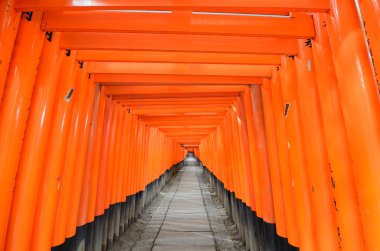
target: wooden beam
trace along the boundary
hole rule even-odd
[[[193,129],[197,129],[201,128],[206,129],[206,128],[211,129],[217,129],[217,126],[213,125],[203,125],[199,126],[160,126],[156,127],[158,128],[162,131],[173,129],[182,130]]]
[[[208,120],[192,121],[188,121],[184,120],[186,121],[159,121],[143,122],[145,123],[149,126],[154,127],[164,126],[177,125],[187,126],[206,125],[218,125],[221,123],[221,119],[220,121],[212,120]]]
[[[202,85],[198,86],[194,86],[190,87],[184,86],[110,86],[104,87],[104,94],[120,94],[124,95],[129,94],[163,94],[167,93],[172,94],[184,94],[205,93],[209,93],[216,92],[220,93],[227,92],[227,93],[232,92],[240,92],[244,91],[244,86],[229,86],[225,85],[219,86],[215,85],[209,86],[205,86]]]
[[[216,115],[173,115],[169,116],[165,115],[148,115],[150,116],[145,115],[139,116],[140,119],[146,122],[153,121],[177,121],[175,122],[188,120],[189,121],[195,121],[208,120],[219,121],[223,119],[225,114],[226,113],[219,113]]]
[[[212,107],[222,107],[220,106],[227,107],[232,105],[232,102],[216,103],[193,104],[167,104],[125,104],[127,103],[121,101],[120,104],[121,104],[127,108],[132,110],[145,109],[159,109],[178,108],[193,108]]]
[[[178,84],[182,85],[213,84],[225,84],[230,85],[235,84],[239,85],[258,84],[262,84],[262,78],[258,77],[244,77],[222,76],[211,76],[189,75],[178,75],[144,74],[94,74],[94,81],[103,85],[108,85],[141,84],[145,85],[160,84]]]
[[[98,62],[146,62],[155,63],[153,62],[162,63],[194,63],[217,64],[237,64],[260,65],[280,65],[281,61],[280,56],[276,55],[239,54],[227,53],[197,53],[185,52],[151,51],[121,51],[99,50],[83,50],[77,52],[77,61]]]
[[[161,131],[167,136],[171,137],[172,136],[192,136],[196,135],[198,136],[205,135],[203,136],[208,135],[215,131],[216,130],[213,129],[209,130],[199,130],[194,131],[190,130],[176,131],[165,131],[159,130]]]
[[[85,31],[98,32],[127,32],[150,33],[202,34],[215,35],[228,35],[270,37],[307,38],[311,38],[315,36],[314,23],[311,15],[299,14],[292,17],[279,17],[236,15],[193,14],[189,11],[184,12],[180,11],[169,14],[163,13],[131,13],[120,11],[57,11],[53,12],[46,12],[40,28],[45,31],[60,31],[81,32]]]
[[[210,97],[208,98],[167,98],[145,99],[118,99],[119,102],[124,105],[171,105],[176,104],[178,105],[189,104],[231,104],[237,99],[233,97]]]
[[[16,0],[15,8],[21,11],[54,10],[127,10],[183,10],[221,12],[263,13],[290,12],[327,12],[330,8],[328,0],[268,0],[237,0],[233,1],[227,0],[183,0],[179,1],[161,0],[98,0],[96,1],[86,0]]]
[[[296,39],[280,38],[247,37],[237,36],[197,35],[169,34],[130,33],[111,33],[89,32],[66,32],[62,34],[61,45],[61,49],[84,50],[133,50],[156,51],[200,52],[227,53],[271,54],[274,55],[297,55],[298,51]]]
[[[129,98],[134,99],[158,98],[185,98],[206,97],[237,97],[239,96],[241,92],[211,92],[203,93],[196,92],[192,93],[161,93],[139,94],[113,94],[112,97],[116,100],[121,99],[125,99]]]
[[[156,115],[163,114],[168,114],[172,113],[180,115],[181,114],[194,112],[192,113],[201,113],[218,112],[227,111],[228,107],[226,107],[220,106],[222,107],[208,107],[188,108],[176,107],[172,108],[158,109],[131,109],[129,113],[137,115],[146,114],[152,114]]]
[[[87,69],[89,73],[114,74],[152,74],[175,75],[193,75],[220,76],[234,76],[257,77],[271,77],[273,66],[257,65],[242,65],[210,64],[200,64],[166,63],[141,63],[119,62],[90,62]]]

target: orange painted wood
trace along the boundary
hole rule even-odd
[[[217,107],[208,107],[188,108],[178,108],[158,109],[139,109],[131,110],[131,114],[135,114],[138,115],[143,114],[147,115],[147,114],[151,115],[164,114],[168,114],[172,113],[176,114],[180,113],[181,114],[186,113],[190,113],[192,112],[201,114],[204,113],[217,112],[221,112],[226,111],[227,107],[219,106]]]
[[[380,211],[379,203],[380,101],[377,75],[378,61],[379,1],[309,0],[239,0],[235,1],[197,0],[173,2],[166,0],[111,0],[89,1],[5,0],[0,3],[0,150],[0,250],[47,250],[74,236],[78,227],[89,223],[112,205],[125,201],[126,197],[140,192],[174,164],[179,163],[187,153],[193,152],[236,198],[243,202],[268,224],[276,224],[277,234],[301,250],[375,250],[379,247]],[[103,230],[111,230],[103,237],[109,239],[120,234],[111,221]],[[33,11],[32,19],[28,22],[27,15],[24,11]],[[71,97],[67,97],[71,87],[75,87]],[[46,32],[54,31],[52,39]]]
[[[90,189],[89,196],[90,196],[88,210],[88,216],[87,218],[88,222],[93,221],[96,215],[96,203],[98,199],[97,193],[98,185],[99,180],[103,178],[100,175],[100,162],[102,142],[102,133],[104,129],[104,124],[106,120],[106,104],[107,100],[103,93],[100,93],[98,110],[97,113],[94,106],[93,119],[95,114],[97,119],[95,124],[91,127],[91,132],[88,153],[87,152],[86,166],[90,166],[93,170],[91,173]],[[95,91],[96,96],[96,92],[100,92],[100,90],[96,88]]]
[[[147,124],[151,126],[158,126],[158,127],[163,125],[167,126],[168,125],[180,125],[184,126],[201,125],[217,124],[221,121],[210,120],[209,121],[193,122],[184,122],[170,121],[166,121],[162,122],[160,121],[156,122],[152,122],[148,123]]]
[[[4,87],[8,71],[9,64],[11,59],[12,53],[14,46],[19,24],[20,23],[21,13],[14,10],[14,0],[5,0],[0,2],[0,63],[1,61],[0,68],[0,103],[1,103]]]
[[[133,33],[111,33],[89,32],[65,32],[62,38],[61,49],[92,50],[134,50],[157,51],[195,52],[232,53],[272,54],[273,55],[285,54],[290,55],[296,55],[298,52],[296,43],[294,39],[278,38],[245,37],[237,36],[198,35],[167,34]]]
[[[215,85],[209,86],[193,86],[189,88],[185,86],[166,86],[110,86],[104,87],[105,91],[105,94],[124,94],[122,95],[129,94],[156,94],[154,93],[163,94],[168,93],[172,94],[176,93],[184,93],[188,94],[197,93],[202,93],[225,92],[240,92],[245,88],[242,86],[219,86]]]
[[[189,113],[180,115],[176,114],[172,114],[150,115],[141,115],[139,118],[146,123],[153,122],[167,121],[171,121],[178,122],[187,120],[187,121],[196,123],[201,120],[207,120],[216,122],[220,122],[223,120],[225,113],[223,112],[219,112],[221,113],[198,114],[194,113]]]
[[[272,83],[270,84],[272,97],[273,113],[275,124],[277,142],[277,146],[280,172],[282,184],[286,225],[288,242],[294,246],[299,247],[298,232],[299,230],[297,226],[295,203],[295,194],[293,190],[293,184],[288,150],[289,144],[288,138],[285,126],[285,109],[282,94],[279,71],[273,71],[272,78]]]
[[[115,152],[113,156],[114,160],[113,163],[114,167],[113,182],[111,198],[111,204],[114,204],[118,202],[118,193],[120,181],[120,173],[121,169],[120,162],[121,151],[122,135],[122,129],[124,121],[124,118],[125,108],[121,106],[119,106],[117,130],[116,134],[115,145]]]
[[[358,19],[353,19],[348,17],[357,15],[354,3],[338,0],[331,0],[331,5],[335,10],[327,19],[328,31],[341,98],[344,117],[348,138],[348,142],[355,173],[354,173],[361,213],[366,249],[376,249],[380,244],[378,236],[380,227],[380,209],[377,202],[380,201],[380,178],[377,178],[380,173],[379,171],[380,131],[380,101],[375,79],[371,70],[371,64],[368,58],[363,35],[360,24]]]
[[[297,97],[297,82],[295,64],[293,59],[284,57],[283,60],[282,67],[280,70],[281,92],[283,96],[283,108],[285,120],[285,125],[288,143],[287,143],[292,179],[291,183],[293,188],[295,201],[296,218],[298,230],[299,245],[300,249],[311,250],[316,250],[316,236],[312,225],[314,218],[312,217],[310,192],[311,193],[309,182],[307,178],[304,150],[302,135],[300,131],[301,126],[300,121],[300,116],[299,105]],[[287,103],[289,107],[287,115],[285,117],[285,109]]]
[[[337,232],[336,215],[336,208],[334,207],[333,188],[334,184],[331,182],[331,178],[324,134],[324,128],[321,119],[321,113],[314,64],[312,49],[305,45],[305,40],[299,40],[299,55],[295,58],[295,62],[297,74],[297,98],[299,106],[301,127],[300,131],[302,135],[306,168],[306,173],[308,177],[311,189],[312,217],[317,220],[313,225],[317,242],[316,249],[327,248],[331,250],[339,250],[339,237]]]
[[[199,104],[208,103],[213,104],[229,102],[232,105],[232,101],[236,100],[236,97],[205,97],[207,98],[201,97],[196,97],[194,98],[158,98],[136,99],[117,99],[121,102],[126,105],[130,105],[145,104],[147,105],[152,104]]]
[[[254,173],[258,170],[255,170],[257,164],[256,160],[255,151],[254,143],[255,145],[255,138],[253,130],[253,116],[256,116],[253,114],[252,99],[251,92],[250,88],[245,88],[244,93],[243,99],[244,105],[245,120],[247,133],[249,146],[248,148],[249,150],[250,162],[249,166],[251,167],[250,174],[250,179],[254,178]],[[250,206],[252,210],[257,212],[257,208],[256,201],[259,200],[258,195],[258,191],[255,184],[253,183],[255,182],[250,182],[252,191],[251,192],[251,196],[250,200],[251,202]],[[260,205],[261,201],[257,203]]]
[[[65,97],[69,97],[68,94],[71,88],[76,88],[76,82],[77,72],[79,68],[74,57],[70,57],[64,59],[59,76],[58,89],[55,98],[54,108],[55,106],[53,121],[49,133],[49,137],[48,145],[46,149],[43,167],[43,171],[39,188],[37,207],[34,219],[34,223],[31,246],[31,250],[42,250],[50,248],[53,233],[56,211],[64,167],[65,150],[67,146],[68,136],[73,104],[73,99],[67,98],[65,102]]]
[[[191,85],[206,84],[225,84],[229,85],[236,84],[242,85],[247,84],[257,84],[261,83],[261,78],[253,77],[244,77],[222,76],[183,75],[159,75],[151,74],[147,75],[125,74],[95,74],[94,78],[96,82],[101,83],[105,85],[132,84],[134,85],[139,84],[153,85],[162,84],[187,84]]]
[[[163,0],[158,3],[151,0],[137,1],[131,0],[127,1],[115,0],[104,0],[88,3],[74,3],[70,0],[62,0],[53,2],[46,0],[18,0],[16,3],[16,8],[20,10],[97,10],[123,10],[127,9],[136,10],[183,10],[206,11],[255,13],[288,12],[299,11],[303,12],[307,11],[324,12],[328,11],[330,7],[327,0],[314,1],[310,0],[289,0],[285,2],[280,0],[268,0],[264,2],[257,0],[240,0],[233,3],[227,0],[219,1],[212,0],[204,1],[197,0],[197,1],[189,0],[178,2],[174,2]]]
[[[128,111],[124,106],[123,113],[123,119],[122,130],[120,154],[120,160],[119,164],[121,169],[120,172],[119,177],[118,198],[118,202],[125,202],[126,200],[125,186],[127,186],[126,181],[127,170],[126,169],[126,161],[128,153],[128,143],[127,139],[128,135],[128,130],[130,130],[130,114],[129,116]]]
[[[221,102],[214,104],[210,104],[205,102],[204,104],[185,104],[187,103],[175,105],[177,104],[173,104],[145,104],[137,104],[133,105],[129,104],[125,104],[124,102],[120,102],[121,104],[125,106],[132,111],[133,110],[142,110],[146,109],[159,110],[163,109],[182,108],[204,108],[229,107],[231,104],[231,102]]]
[[[359,3],[359,9],[363,19],[365,32],[368,42],[372,62],[374,66],[378,88],[380,88],[380,78],[379,74],[380,68],[380,41],[379,37],[380,33],[380,24],[379,20],[380,14],[380,6],[379,1],[375,0],[360,0]]]
[[[105,205],[106,203],[107,175],[109,168],[107,168],[109,147],[111,147],[110,140],[111,140],[112,126],[113,116],[115,116],[112,99],[110,97],[106,98],[105,111],[105,115],[103,127],[100,152],[99,167],[99,174],[97,190],[95,210],[95,217],[103,214],[106,207]]]
[[[14,198],[12,202],[12,208],[9,220],[5,250],[29,250],[31,238],[34,222],[34,215],[37,205],[39,185],[43,171],[43,163],[48,142],[48,137],[54,110],[54,105],[55,97],[58,87],[60,67],[61,67],[64,55],[59,48],[59,42],[60,36],[59,33],[52,37],[52,41],[45,43],[42,51],[29,113],[25,131],[24,141],[22,147],[14,191]]]
[[[131,159],[133,158],[132,151],[132,135],[134,122],[133,120],[133,116],[128,113],[127,112],[126,119],[127,119],[126,124],[127,122],[126,128],[127,126],[125,141],[125,150],[124,155],[125,153],[124,166],[125,170],[124,179],[123,193],[125,198],[130,195],[129,193],[131,180],[130,179],[131,172],[130,167]]]
[[[260,65],[280,65],[280,56],[276,55],[243,54],[225,53],[203,53],[181,52],[159,51],[118,51],[96,50],[83,50],[78,52],[77,59],[82,61],[95,62],[145,62],[176,63],[194,63],[217,64],[237,64]],[[154,78],[152,81],[156,81]]]
[[[73,94],[72,101],[73,102],[71,118],[69,125],[70,125],[66,147],[64,150],[64,157],[62,165],[62,175],[59,190],[58,202],[55,216],[54,231],[52,241],[52,246],[57,246],[65,242],[66,235],[66,231],[70,223],[70,213],[75,210],[79,195],[78,191],[80,191],[80,185],[77,184],[81,182],[83,171],[83,167],[78,165],[76,161],[76,157],[79,151],[79,139],[83,136],[84,132],[82,130],[82,123],[84,123],[84,115],[83,111],[86,104],[87,92],[89,90],[86,84],[86,74],[84,70],[80,69],[75,80],[77,84]],[[75,54],[73,55],[75,59]]]
[[[260,197],[262,204],[262,216],[265,221],[271,223],[275,223],[273,202],[272,193],[272,187],[271,183],[268,159],[267,144],[265,136],[265,132],[264,115],[261,91],[261,86],[252,86],[251,93],[252,97],[253,121],[255,137],[257,146],[255,151],[257,160],[259,177],[260,183],[260,190],[261,197]]]
[[[88,85],[88,90],[87,95],[86,105],[83,113],[85,117],[85,123],[82,124],[84,133],[79,146],[79,153],[77,157],[77,162],[79,166],[84,166],[84,172],[81,190],[80,202],[79,207],[77,215],[73,209],[73,215],[77,220],[77,226],[83,225],[87,223],[87,216],[89,201],[90,177],[93,166],[86,166],[86,154],[88,149],[89,139],[91,127],[91,118],[93,113],[94,103],[95,86],[92,77],[87,75],[86,81],[87,79],[86,85]]]
[[[70,12],[66,11],[61,11],[57,12],[46,12],[41,27],[42,30],[49,31],[71,31],[78,32],[82,31],[103,32],[130,32],[155,33],[205,34],[250,36],[267,37],[279,37],[312,38],[315,34],[313,20],[310,15],[300,14],[294,16],[290,18],[286,17],[282,18],[276,17],[233,15],[200,14],[183,11],[175,11],[169,14],[165,13],[131,13],[119,11],[74,11]]]
[[[252,203],[254,194],[253,185],[251,181],[252,173],[252,169],[250,153],[249,146],[250,146],[249,141],[248,128],[246,117],[249,115],[245,111],[245,107],[244,102],[241,96],[235,103],[237,106],[237,124],[240,132],[241,144],[241,157],[244,165],[243,168],[244,192],[245,202],[250,208],[254,203]],[[216,143],[220,146],[220,141]],[[246,87],[245,92],[249,91]]]
[[[136,94],[114,94],[112,95],[115,100],[123,99],[128,98],[136,99],[157,98],[184,98],[205,97],[235,97],[240,94],[237,90],[236,92],[207,92],[185,93],[158,93]]]
[[[91,73],[110,74],[148,74],[179,75],[195,75],[218,76],[228,76],[261,77],[269,77],[272,69],[272,66],[256,65],[210,64],[197,64],[165,63],[145,63],[123,62],[90,62],[88,71]]]
[[[118,121],[119,123],[120,119],[120,107],[117,102],[113,101],[113,108],[112,108],[114,113],[112,117],[112,124],[110,138],[110,146],[107,152],[108,156],[106,165],[107,169],[106,188],[106,193],[105,206],[104,204],[105,209],[109,208],[112,202],[112,192],[114,184],[113,180],[114,176],[115,167],[114,163],[115,159],[114,160],[116,146]]]
[[[86,209],[79,208],[82,206],[82,203],[88,203],[88,197],[83,200],[82,195],[85,191],[87,196],[88,196],[88,190],[89,180],[88,168],[85,164],[86,152],[87,152],[90,130],[91,117],[92,113],[94,98],[94,91],[95,87],[92,79],[85,72],[83,85],[85,86],[86,94],[84,104],[81,109],[81,118],[82,122],[79,124],[79,130],[83,132],[78,141],[78,153],[75,157],[75,161],[78,168],[78,172],[74,179],[73,186],[76,186],[77,190],[82,192],[76,194],[76,196],[72,198],[72,202],[71,209],[69,212],[68,223],[66,230],[66,237],[72,236],[75,231],[75,227],[80,224],[79,217],[85,218],[87,214]]]
[[[285,189],[283,187],[279,167],[279,162],[277,144],[277,140],[275,130],[275,123],[273,115],[273,111],[271,89],[270,85],[272,84],[268,78],[261,87],[265,125],[266,139],[267,145],[268,159],[270,170],[271,183],[272,185],[273,203],[274,211],[277,234],[287,239],[287,230],[285,216],[283,193]]]
[[[334,185],[334,198],[336,202],[336,208],[337,226],[339,227],[341,237],[340,246],[345,249],[352,250],[364,250],[364,240],[362,227],[360,217],[360,212],[357,192],[355,186],[353,171],[354,166],[351,160],[348,144],[347,134],[343,115],[341,99],[337,83],[336,75],[330,45],[328,40],[327,27],[323,26],[325,18],[316,14],[315,16],[317,36],[313,45],[313,51],[316,75],[318,83],[318,89],[324,128],[325,128],[325,137],[330,169],[331,181],[338,185]],[[350,236],[356,236],[352,239]]]
[[[25,18],[20,23],[12,56],[9,65],[8,72],[5,84],[0,84],[0,89],[4,86],[3,96],[1,101],[0,110],[0,182],[1,186],[0,193],[0,200],[3,206],[0,209],[0,250],[4,248],[8,221],[15,183],[15,179],[18,167],[18,163],[27,121],[28,111],[31,101],[31,96],[36,78],[38,64],[44,41],[44,36],[39,28],[43,14],[37,12],[29,23]]]

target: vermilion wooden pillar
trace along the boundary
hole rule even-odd
[[[338,86],[341,96],[342,106],[350,151],[352,160],[356,187],[358,194],[359,203],[361,212],[365,243],[365,248],[372,251],[380,246],[379,232],[380,226],[380,209],[379,205],[380,197],[380,155],[378,154],[380,151],[380,103],[376,82],[371,69],[371,63],[368,56],[363,35],[355,7],[354,1],[334,0],[330,0],[332,11],[327,19],[327,24],[333,57],[334,64],[337,74]]]
[[[15,184],[15,178],[18,167],[18,163],[24,135],[28,113],[28,109],[30,105],[33,88],[35,83],[38,65],[44,41],[44,35],[40,30],[40,26],[42,17],[42,13],[36,12],[31,20],[22,19],[17,35],[16,42],[10,63],[5,85],[4,92],[0,107],[0,183],[2,187],[0,191],[0,200],[4,206],[0,207],[0,249],[4,249],[8,219],[13,195],[12,191]],[[3,84],[0,85],[1,90]]]
[[[258,163],[259,173],[261,198],[262,202],[262,216],[265,221],[269,223],[274,223],[275,219],[272,192],[272,188],[269,168],[267,146],[265,132],[264,112],[263,108],[263,104],[261,90],[261,86],[257,85],[253,85],[251,90],[252,96],[253,117],[254,131],[256,135],[257,152],[256,153],[258,159]]]
[[[324,129],[328,156],[329,158],[330,178],[333,186],[334,198],[336,205],[337,226],[341,237],[340,246],[342,249],[353,250],[364,250],[364,243],[358,198],[358,192],[354,181],[353,170],[354,166],[351,160],[341,101],[330,45],[328,39],[327,28],[324,24],[325,19],[323,15],[314,15],[317,35],[313,44],[313,50],[316,74]]]
[[[11,59],[19,24],[20,22],[21,12],[17,12],[14,8],[14,0],[5,0],[0,2],[0,63],[0,105],[1,103],[2,97],[5,83],[8,71],[9,64]],[[30,14],[25,14],[24,17],[25,18]]]
[[[355,0],[358,4],[358,15],[361,15],[363,23],[364,28],[363,33],[366,34],[367,42],[369,47],[370,53],[369,57],[373,61],[377,84],[379,89],[380,87],[380,37],[380,4],[378,0]]]
[[[49,132],[53,116],[55,96],[58,88],[58,80],[60,69],[64,55],[64,52],[59,49],[60,34],[56,33],[52,38],[52,42],[45,42],[42,52],[31,104],[28,117],[24,140],[20,156],[19,167],[14,192],[14,196],[7,235],[6,250],[26,250],[30,248],[31,234],[33,229],[34,217],[37,201],[40,181],[43,171],[43,163],[48,140]]]
[[[87,94],[85,105],[82,113],[84,114],[84,122],[82,125],[83,135],[79,143],[79,153],[76,158],[76,161],[79,167],[83,167],[84,172],[83,174],[83,178],[80,183],[80,197],[78,197],[78,207],[73,210],[74,213],[72,214],[73,220],[76,224],[71,226],[73,230],[75,226],[82,226],[87,223],[89,200],[90,196],[89,192],[90,186],[90,181],[91,173],[93,166],[86,165],[86,155],[88,148],[91,127],[92,121],[93,110],[96,102],[100,102],[98,100],[94,101],[95,87],[93,76],[86,74],[86,85],[88,85]]]
[[[96,203],[99,198],[97,190],[98,192],[99,181],[103,178],[100,174],[101,171],[100,166],[100,160],[102,143],[104,143],[102,140],[102,133],[104,129],[105,131],[104,125],[106,121],[106,110],[107,98],[96,88],[95,91],[101,93],[97,94],[100,95],[99,99],[99,104],[97,117],[96,124],[93,126],[90,138],[93,142],[91,147],[89,147],[88,152],[86,164],[92,168],[90,186],[90,194],[88,214],[88,221],[93,221],[96,215]]]
[[[34,223],[31,246],[31,250],[37,250],[46,249],[51,247],[51,240],[53,233],[56,209],[64,164],[65,148],[66,150],[70,122],[73,102],[73,91],[76,86],[76,79],[77,71],[80,70],[78,65],[74,56],[64,59],[59,76],[58,88],[55,99],[54,105],[55,109],[52,124],[49,133],[49,139],[45,154],[45,159],[43,165],[43,171],[40,184],[37,207],[34,219]]]
[[[262,160],[263,156],[259,156],[258,150],[257,135],[258,134],[257,130],[257,126],[255,124],[254,116],[256,116],[253,109],[253,98],[252,91],[250,88],[249,91],[245,93],[246,113],[247,125],[248,137],[250,146],[251,164],[252,169],[251,174],[252,172],[252,178],[254,198],[254,203],[252,209],[256,211],[257,215],[262,218],[262,205],[263,201],[261,199],[261,188],[259,167],[261,163],[259,161],[260,157]]]
[[[104,213],[106,196],[107,173],[109,169],[107,168],[108,158],[108,150],[111,145],[110,145],[112,124],[114,113],[112,101],[112,97],[107,97],[105,107],[105,115],[101,139],[102,143],[100,150],[99,169],[99,175],[96,195],[95,216],[99,216]]]
[[[57,208],[55,217],[54,230],[52,241],[52,246],[57,246],[63,243],[66,237],[66,230],[70,220],[69,214],[75,209],[76,199],[78,196],[77,192],[80,189],[77,184],[76,179],[82,176],[83,169],[75,160],[78,150],[79,139],[84,136],[81,130],[81,125],[84,121],[83,116],[84,116],[83,111],[87,94],[86,76],[85,71],[81,70],[77,75],[76,82],[77,82],[72,101],[73,103],[72,111],[66,147],[63,151],[65,152],[63,162],[62,180],[60,185]]]
[[[336,218],[333,195],[333,185],[331,181],[329,163],[326,148],[324,129],[321,118],[321,114],[319,100],[319,96],[315,74],[315,69],[313,55],[311,45],[307,45],[308,41],[302,40],[298,40],[299,54],[295,59],[297,78],[296,87],[297,85],[297,98],[300,122],[301,127],[299,131],[302,135],[302,142],[304,150],[305,166],[305,170],[308,181],[307,191],[310,192],[312,216],[314,220],[313,224],[314,232],[317,242],[317,250],[325,248],[329,250],[339,250],[339,233],[337,230]]]
[[[279,164],[277,140],[275,129],[275,123],[273,113],[273,103],[272,98],[271,87],[272,81],[268,79],[264,79],[263,84],[261,87],[265,124],[266,139],[268,151],[268,155],[272,188],[275,219],[277,234],[282,237],[287,238],[287,227],[286,225],[283,195],[286,185],[281,179]]]
[[[285,214],[286,226],[288,242],[294,246],[299,247],[298,232],[299,231],[297,225],[295,203],[295,196],[293,187],[293,183],[288,151],[289,149],[288,138],[285,126],[286,113],[285,115],[286,106],[283,101],[279,71],[274,70],[272,74],[272,82],[270,83],[272,98],[273,115],[274,115],[276,133],[278,154],[283,193]]]
[[[283,108],[285,119],[285,124],[288,144],[287,144],[289,156],[289,164],[291,169],[292,183],[294,194],[297,226],[298,230],[299,244],[300,249],[309,250],[317,250],[316,245],[315,234],[313,230],[313,218],[311,212],[310,197],[311,187],[310,187],[307,179],[304,153],[302,135],[300,131],[301,126],[300,122],[299,105],[297,97],[297,83],[294,59],[287,57],[283,57],[280,71],[281,81],[281,89],[283,97]]]

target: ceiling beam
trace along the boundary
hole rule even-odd
[[[197,35],[169,34],[133,33],[112,33],[90,32],[63,32],[60,46],[62,49],[75,50],[133,50],[156,51],[200,52],[229,53],[271,54],[274,55],[298,55],[297,43],[295,39],[283,38],[244,37],[240,36]]]
[[[157,84],[184,84],[188,85],[207,84],[217,84],[215,85],[224,84],[230,85],[235,84],[239,85],[256,84],[262,84],[262,78],[258,77],[247,77],[225,76],[211,76],[189,75],[175,75],[147,74],[94,74],[94,80],[96,83],[100,83],[104,85],[144,84],[148,85]]]
[[[209,126],[206,125],[202,126],[162,126],[156,127],[163,131],[173,129],[183,130],[192,129],[207,129],[205,128],[212,129],[217,129],[217,126],[212,126],[214,125]]]
[[[271,77],[273,69],[273,66],[259,65],[242,65],[210,64],[195,64],[173,63],[143,63],[121,62],[92,62],[88,64],[87,70],[89,73],[114,74],[152,74],[175,75],[193,75],[220,76],[234,76],[257,77]]]
[[[130,113],[132,114],[139,115],[144,114],[142,115],[151,114],[157,115],[162,114],[167,114],[174,113],[180,115],[186,113],[203,113],[218,112],[222,112],[227,111],[228,107],[224,107],[223,106],[219,107],[207,107],[187,108],[182,107],[164,108],[160,108],[152,109],[154,108],[146,109],[130,109]]]
[[[149,126],[154,127],[165,126],[176,125],[187,126],[206,125],[218,125],[220,124],[222,120],[218,121],[214,120],[203,120],[199,121],[159,121],[143,122]]]
[[[207,120],[220,121],[224,118],[224,114],[220,114],[218,115],[177,115],[167,116],[161,115],[139,116],[140,119],[146,122],[153,121],[182,121],[186,120],[193,121]]]
[[[227,93],[232,92],[240,92],[244,91],[244,86],[224,85],[212,85],[208,86],[202,85],[189,87],[185,86],[166,86],[108,86],[104,87],[104,94],[120,94],[124,95],[129,94],[166,94],[164,93],[173,94],[184,94],[205,93],[209,93],[216,92],[220,93],[227,92]]]
[[[131,13],[120,11],[57,11],[53,12],[46,12],[41,25],[41,29],[45,31],[60,31],[81,32],[85,31],[98,32],[127,32],[150,33],[202,34],[215,35],[227,35],[267,37],[307,38],[311,38],[315,36],[314,23],[311,15],[302,14],[298,14],[292,17],[271,17],[259,16],[237,15],[194,14],[190,11],[182,11],[170,13]]]
[[[165,130],[159,129],[159,130],[167,135],[172,136],[177,135],[206,135],[216,131],[216,129],[197,129],[179,130]]]
[[[113,99],[117,100],[120,99],[125,99],[129,98],[133,99],[160,98],[185,98],[206,97],[237,97],[242,93],[240,92],[208,92],[202,93],[198,92],[194,92],[192,93],[159,93],[137,94],[112,94]]]
[[[167,136],[195,136],[193,135],[201,136],[205,136],[211,134],[213,132],[215,132],[215,130],[209,130],[193,131],[189,130],[183,131],[165,131],[159,130],[162,132]]]
[[[219,107],[224,106],[222,107],[227,107],[232,105],[232,102],[228,102],[220,103],[222,102],[217,103],[213,103],[193,104],[195,103],[189,104],[191,103],[183,104],[129,104],[124,102],[120,102],[120,104],[131,110],[146,109],[159,109],[178,108],[193,108],[212,107]]]
[[[227,0],[183,0],[179,1],[163,0],[101,0],[99,1],[85,0],[16,0],[15,8],[21,11],[54,10],[127,10],[184,10],[201,11],[224,12],[262,13],[291,12],[327,12],[330,8],[328,0],[289,0],[285,1],[281,0],[237,0],[233,1]]]
[[[118,99],[119,102],[124,105],[170,105],[175,104],[179,105],[190,104],[231,104],[237,99],[233,97],[210,97],[208,98],[170,98],[164,99],[166,98],[148,99]]]
[[[226,53],[202,53],[180,52],[156,51],[121,51],[99,50],[82,50],[77,52],[77,61],[98,62],[146,62],[155,63],[153,62],[162,63],[194,63],[217,64],[237,64],[260,65],[281,65],[281,56],[275,55],[240,54]]]

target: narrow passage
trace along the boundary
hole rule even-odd
[[[179,250],[183,251],[192,250],[200,250],[204,251],[219,250],[244,250],[244,247],[238,241],[234,241],[226,227],[222,219],[226,217],[223,208],[215,203],[211,196],[209,184],[205,182],[204,177],[202,177],[202,170],[194,158],[190,157],[185,160],[185,165],[179,172],[163,189],[162,191],[147,209],[146,209],[141,218],[131,225],[118,241],[114,243],[111,250],[115,251],[128,250],[146,250],[161,251]]]

